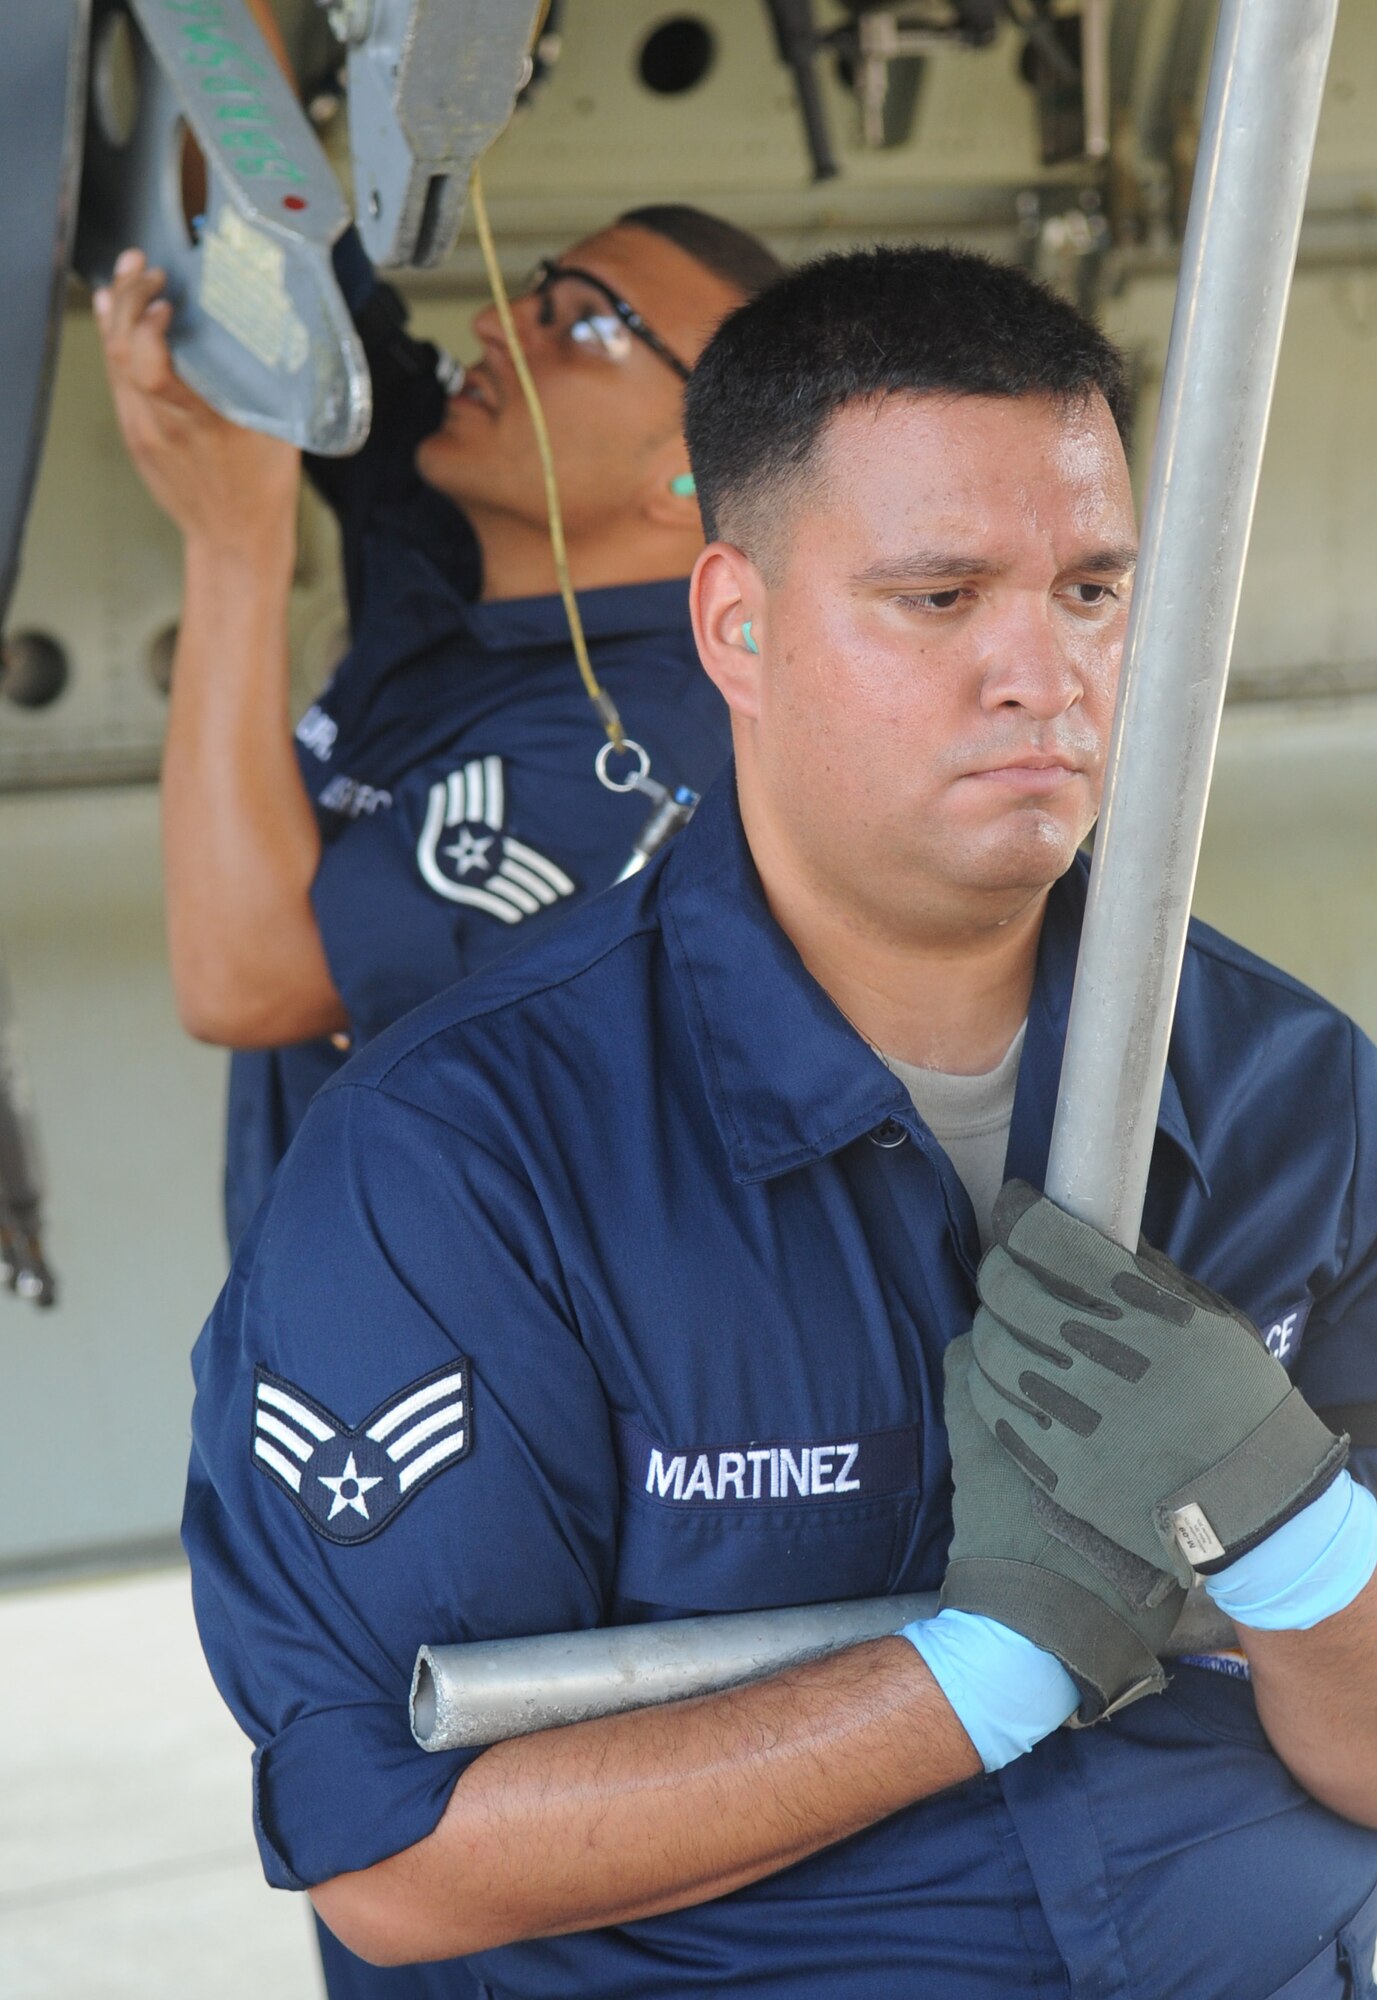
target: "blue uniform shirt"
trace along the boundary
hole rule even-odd
[[[652,806],[644,796],[609,793],[593,771],[604,731],[580,683],[560,597],[479,603],[480,553],[466,518],[414,471],[415,448],[444,417],[436,350],[406,335],[399,301],[373,277],[352,235],[336,257],[365,340],[374,381],[375,413],[370,439],[356,458],[311,463],[312,478],[338,516],[353,635],[349,653],[296,732],[300,769],[317,811],[325,846],[311,896],[332,974],[348,1011],[355,1044],[615,881]],[[662,783],[704,789],[729,755],[728,714],[693,649],[684,580],[584,591],[579,601],[595,668]],[[228,1235],[236,1243],[314,1093],[343,1060],[327,1040],[234,1056],[231,1069],[225,1192]]]
[[[268,1879],[290,1887],[368,1865],[426,1835],[472,1753],[423,1756],[407,1733],[407,1692],[416,1646],[937,1587],[950,1534],[950,1466],[941,1413],[942,1352],[972,1319],[977,1232],[964,1190],[899,1083],[837,1011],[770,918],[725,780],[659,864],[381,1037],[317,1099],[196,1351],[195,1443],[185,1527],[203,1639],[220,1688],[255,1743],[255,1822]],[[706,1906],[580,1936],[513,1945],[469,1961],[494,1997],[615,2000],[746,1992],[766,2000],[991,2000],[991,1996],[1340,2000],[1349,1962],[1370,1982],[1377,1917],[1377,1838],[1310,1801],[1265,1744],[1248,1683],[1181,1667],[1167,1692],[1088,1732],[1060,1732],[1004,1771],[903,1811],[810,1860]],[[1144,1226],[1155,1243],[1251,1314],[1318,1402],[1377,1396],[1377,1053],[1335,1009],[1214,933],[1195,928],[1186,959]],[[1079,862],[1050,895],[1018,1086],[1007,1171],[1042,1181],[1084,898]],[[441,1999],[455,1974],[432,1965],[407,1990]]]

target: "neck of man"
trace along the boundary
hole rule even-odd
[[[595,533],[581,534],[566,527],[566,545],[572,584],[579,591],[687,578],[702,545],[700,536],[670,534],[634,515],[610,524],[600,523]],[[482,550],[482,602],[496,602],[553,594],[559,587],[547,524],[533,524],[518,517],[469,505],[465,508]]]
[[[958,1075],[984,1075],[999,1065],[1027,1016],[1048,889],[1012,891],[995,896],[934,898],[926,913],[907,912],[902,925],[857,908],[853,898],[817,879],[760,826],[753,827],[750,806],[742,799],[743,821],[769,907],[807,968],[859,1034],[881,1054],[920,1067]]]

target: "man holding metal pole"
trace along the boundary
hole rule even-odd
[[[1308,1403],[1359,1404],[1377,1391],[1377,1055],[1348,1022],[1292,981],[1206,931],[1192,938],[1157,1124],[1144,1231],[1171,1259],[1135,1258],[1015,1184],[1042,1184],[1086,888],[1077,850],[1097,810],[1135,557],[1120,360],[1091,326],[1019,274],[950,252],[867,253],[804,269],[728,320],[694,375],[686,430],[711,541],[694,574],[698,647],[732,711],[737,763],[660,865],[385,1036],[318,1099],[201,1343],[187,1534],[207,1655],[256,1750],[256,1827],[270,1880],[303,1888],[350,1948],[382,1966],[465,1955],[492,1995],[773,1994],[1335,1996],[1370,1976],[1377,1931],[1376,1509],[1345,1468],[1343,1439]],[[404,1699],[416,1646],[937,1589],[937,1619],[733,1692],[426,1759],[406,1735]],[[1160,1667],[1188,1578],[1198,1575],[1242,1629],[1239,1654]],[[445,1994],[443,1962],[414,1975]]]

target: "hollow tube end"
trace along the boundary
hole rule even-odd
[[[409,1706],[410,1723],[414,1739],[424,1751],[433,1748],[437,1730],[439,1704],[436,1682],[429,1648],[422,1646],[418,1652],[413,1675]]]

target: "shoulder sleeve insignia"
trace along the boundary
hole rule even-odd
[[[575,893],[577,885],[559,866],[504,831],[505,787],[502,757],[491,755],[477,758],[431,786],[417,849],[417,862],[423,880],[437,894],[451,902],[471,906],[511,926]]]
[[[286,1492],[319,1535],[342,1545],[365,1541],[380,1532],[408,1500],[441,1471],[468,1455],[472,1442],[470,1365],[463,1357],[403,1389],[352,1428],[293,1384],[261,1367],[256,1370],[251,1451],[254,1464]]]

